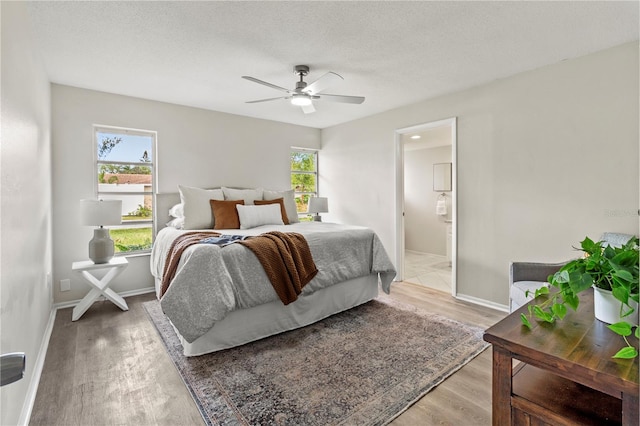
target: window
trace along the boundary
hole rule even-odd
[[[296,149],[292,149],[290,162],[291,166],[291,187],[295,192],[295,198],[298,214],[307,214],[308,208],[308,201],[311,196],[317,196],[318,191],[317,172],[318,156],[316,150]],[[301,221],[312,220],[311,216],[307,215],[306,217],[301,217]]]
[[[153,241],[153,219],[155,187],[155,154],[156,132],[108,127],[94,127],[96,150],[96,182],[98,199],[122,199],[122,225],[110,229],[111,238],[115,241],[115,253],[136,253],[150,251]]]

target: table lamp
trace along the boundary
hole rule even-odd
[[[324,213],[328,212],[328,199],[325,197],[313,197],[309,199],[308,209],[308,213],[316,213],[313,217],[313,221],[322,221],[321,217],[318,213]]]
[[[96,264],[108,263],[113,257],[115,250],[113,241],[110,237],[109,230],[102,226],[117,225],[121,224],[122,212],[122,200],[101,200],[85,199],[80,201],[80,212],[82,225],[95,226],[100,226],[94,230],[93,238],[89,243],[89,258]]]

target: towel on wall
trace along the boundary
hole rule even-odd
[[[440,216],[445,216],[447,215],[447,211],[446,198],[441,196],[437,201],[436,208],[436,214]]]

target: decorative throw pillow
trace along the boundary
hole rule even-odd
[[[223,190],[225,200],[244,200],[244,205],[253,205],[255,200],[261,200],[263,197],[263,188],[251,189],[237,189],[222,187],[222,192]]]
[[[271,200],[279,198],[283,198],[283,201],[285,208],[289,224],[295,223],[299,222],[296,203],[295,202],[295,193],[293,189],[285,191],[277,191],[263,190],[263,200]]]
[[[285,225],[289,225],[289,222],[286,210],[284,204],[284,199],[282,198],[276,198],[278,199],[268,200],[255,200],[253,204],[258,205],[279,204],[281,209],[282,220]]]
[[[167,228],[168,227],[172,227],[178,229],[183,229],[184,223],[184,217],[177,217],[179,218],[175,218],[166,223]]]
[[[214,225],[214,220],[209,200],[213,199],[218,200],[224,200],[224,195],[221,189],[208,190],[199,188],[178,185],[185,218],[183,229],[211,229]]]
[[[236,207],[238,213],[240,224],[240,229],[247,229],[269,224],[283,225],[281,210],[279,204],[261,205],[256,205],[246,206],[239,203]]]
[[[235,206],[244,204],[244,200],[239,200],[221,201],[212,199],[210,202],[211,207],[214,218],[214,229],[240,229],[240,223],[238,213]]]
[[[176,218],[183,218],[184,216],[184,205],[181,203],[177,204],[176,204],[170,208],[169,213],[170,216]]]

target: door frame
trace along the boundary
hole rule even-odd
[[[445,119],[424,123],[398,129],[395,130],[396,196],[395,207],[396,225],[396,240],[395,255],[397,274],[395,280],[401,282],[404,278],[405,225],[404,218],[404,145],[402,139],[402,135],[426,130],[444,126],[451,126],[452,168],[452,243],[452,273],[451,280],[452,296],[457,296],[457,196],[458,192],[457,183],[457,117],[453,117]]]

